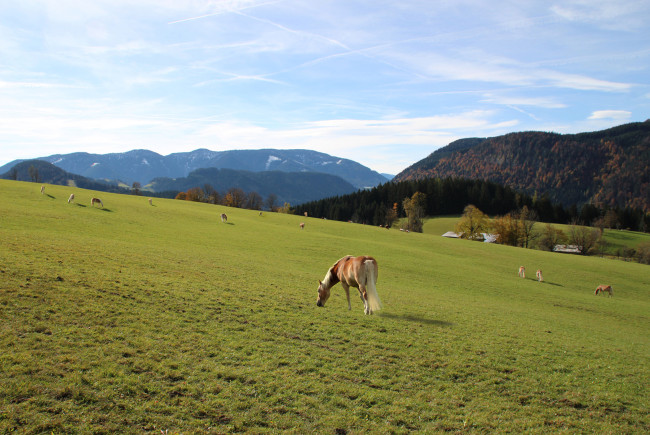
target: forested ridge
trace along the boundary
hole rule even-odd
[[[454,177],[490,181],[507,186],[530,195],[544,196],[565,206],[591,204],[606,207],[631,208],[650,211],[650,119],[642,123],[631,123],[601,131],[568,135],[540,132],[522,132],[484,139],[478,138],[462,139],[436,151],[397,175],[393,181],[399,181]]]

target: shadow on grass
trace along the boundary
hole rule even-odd
[[[49,194],[45,194],[46,196],[52,199],[56,199],[55,198],[53,195]]]
[[[388,313],[379,313],[378,316],[402,321],[406,321],[423,324],[444,327],[449,327],[453,326],[453,323],[445,321],[434,319],[427,318],[419,316],[411,315],[400,315]]]
[[[86,205],[78,203],[75,203],[76,206],[81,207],[85,207],[83,208],[87,207]]]
[[[540,284],[555,286],[563,287],[563,285],[561,284],[555,283],[548,281],[542,281]],[[535,278],[525,278],[527,279],[535,281],[537,281],[537,279]]]

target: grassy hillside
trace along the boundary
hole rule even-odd
[[[145,198],[93,192],[61,186],[47,186],[43,196],[37,184],[0,180],[0,397],[0,431],[121,433],[281,431],[330,433],[452,431],[639,433],[650,430],[648,386],[650,382],[650,275],[648,266],[596,258],[573,257],[337,222],[179,201],[155,199],[152,207]],[[367,317],[357,296],[350,312],[339,285],[324,309],[315,305],[317,283],[334,261],[347,254],[375,255],[379,264],[378,291],[385,308],[376,315]],[[517,278],[517,268],[523,263],[532,277],[536,268],[543,268],[546,282]],[[593,296],[593,289],[602,282],[614,286],[614,298]],[[90,208],[91,196],[100,195],[106,209]],[[227,225],[217,218],[222,211],[228,214]],[[78,203],[66,204],[73,190]]]

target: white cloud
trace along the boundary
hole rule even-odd
[[[611,120],[621,122],[627,122],[631,117],[632,113],[628,111],[620,110],[598,110],[600,111],[595,111],[589,116],[588,120]]]
[[[567,107],[566,104],[558,102],[555,98],[547,97],[516,97],[493,94],[484,94],[484,99],[481,101],[496,104],[510,106],[530,106],[548,109],[561,109]]]
[[[644,16],[647,18],[647,2],[644,0],[630,0],[622,2],[619,0],[566,0],[561,4],[555,4],[550,7],[551,12],[566,20],[593,24],[606,29],[629,31],[633,31],[637,29],[643,29],[647,27],[647,22]]]

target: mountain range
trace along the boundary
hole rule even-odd
[[[600,131],[575,134],[560,134],[545,132],[519,132],[488,138],[468,138],[455,141],[410,166],[393,178],[394,182],[432,178],[460,178],[491,181],[537,198],[544,198],[568,206],[588,203],[609,207],[628,207],[645,211],[650,210],[650,120],[626,124]],[[136,181],[145,189],[156,192],[171,192],[209,185],[221,192],[236,186],[247,192],[255,191],[262,195],[275,194],[280,202],[295,204],[348,193],[386,183],[389,179],[356,162],[309,150],[279,150],[275,149],[216,151],[198,149],[191,152],[176,153],[165,156],[146,150],[135,150],[124,153],[100,154],[78,153],[53,155],[39,159],[64,172],[58,173],[47,166],[39,173],[52,173],[58,184],[73,183],[79,186],[97,182],[104,190],[130,186]],[[9,171],[25,160],[17,160],[0,167],[2,178],[17,178]],[[21,169],[25,180],[29,180],[28,165]],[[54,182],[41,177],[44,182]]]
[[[211,168],[202,168],[192,171],[187,177],[175,178],[156,178],[147,185],[148,190],[141,193],[150,196],[174,197],[177,192],[196,187],[203,188],[207,186],[224,194],[231,188],[239,188],[246,192],[256,192],[264,198],[274,193],[280,205],[287,202],[293,205],[323,198],[347,194],[359,190],[338,176],[312,172],[293,172],[271,171],[255,172],[239,170]],[[97,180],[68,172],[48,162],[40,160],[28,160],[16,164],[7,172],[1,175],[0,178],[72,186],[81,188],[129,194],[133,193],[131,188],[112,181]]]
[[[491,181],[533,196],[547,196],[550,200],[566,205],[591,203],[614,207],[630,207],[646,211],[650,210],[650,120],[643,122],[626,124],[605,130],[578,134],[561,134],[542,132],[522,132],[487,138],[475,138],[461,139],[435,151],[398,174],[392,181],[414,180],[439,177],[444,178],[450,177]]]
[[[187,177],[193,170],[211,168],[242,170],[252,172],[279,171],[284,172],[315,172],[338,176],[358,189],[372,187],[388,181],[386,177],[354,161],[340,158],[314,151],[301,149],[289,150],[267,149],[249,150],[213,151],[205,149],[199,149],[189,152],[174,153],[166,156],[147,150],[135,150],[123,153],[95,154],[81,152],[68,154],[57,154],[37,159],[51,163],[67,172],[94,179],[117,180],[130,186],[134,182],[138,182],[145,187],[151,180],[159,178],[176,178]],[[23,160],[16,160],[0,167],[0,174],[4,173]]]

